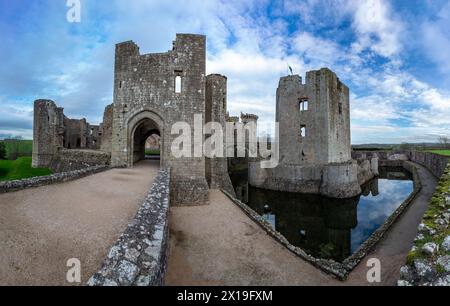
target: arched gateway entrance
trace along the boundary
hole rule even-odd
[[[164,165],[164,125],[163,121],[159,115],[151,111],[142,111],[134,116],[128,123],[129,130],[128,135],[128,166],[131,167],[137,162],[146,158],[145,149],[145,145],[148,138],[153,135],[158,135],[160,138],[160,166]]]

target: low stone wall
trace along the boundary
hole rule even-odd
[[[61,149],[53,158],[50,164],[50,169],[55,173],[71,171],[78,170],[95,166],[108,166],[110,163],[110,154],[102,151],[95,150]]]
[[[378,159],[380,160],[409,160],[410,158],[410,153],[412,152],[396,151],[352,151],[352,158],[356,160],[361,160],[370,159],[374,157],[380,158]]]
[[[414,190],[410,195],[382,225],[349,257],[340,263],[333,260],[316,258],[308,254],[302,249],[291,244],[282,234],[278,232],[260,215],[247,205],[243,203],[224,190],[221,191],[232,200],[237,205],[253,220],[258,224],[270,235],[292,252],[303,259],[327,273],[334,275],[341,280],[345,280],[349,274],[375,246],[383,237],[388,230],[402,214],[414,199],[421,189],[422,185],[416,169],[413,163],[404,160],[401,165],[408,171],[412,173],[414,184]]]
[[[18,191],[20,190],[48,185],[65,182],[77,179],[93,174],[109,169],[109,167],[104,165],[99,166],[95,166],[86,168],[79,170],[57,173],[51,175],[31,178],[27,179],[11,181],[0,182],[0,194],[3,193]]]
[[[147,197],[135,217],[129,224],[125,231],[111,249],[100,271],[93,275],[87,283],[90,286],[160,286],[164,284],[164,280],[167,264],[167,255],[169,239],[168,224],[170,197],[170,169],[167,168],[160,171],[151,188]]]
[[[448,157],[428,152],[414,151],[410,153],[410,160],[420,164],[426,167],[435,177],[439,178],[443,175],[447,165],[450,161],[450,157]]]
[[[450,286],[450,231],[449,227],[450,219],[450,162],[441,178],[422,221],[418,228],[418,234],[415,239],[414,244],[407,258],[407,264],[401,268],[398,285],[403,286]]]
[[[393,161],[398,160],[400,161],[409,160],[425,166],[435,177],[440,178],[444,172],[447,165],[450,161],[450,157],[445,156],[429,152],[417,151],[406,151],[408,152],[400,151],[352,151],[352,158],[358,160],[365,159],[369,159],[377,155],[380,161],[387,160]]]

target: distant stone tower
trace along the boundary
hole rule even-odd
[[[64,141],[64,119],[63,108],[58,108],[52,100],[36,100],[34,104],[33,151],[32,156],[32,167],[38,168],[42,167],[46,168],[49,167],[55,154],[58,152],[58,148],[63,147]]]
[[[257,138],[253,139],[251,139],[249,134],[246,133],[244,142],[243,146],[245,147],[246,153],[246,158],[250,158],[252,155],[254,159],[257,154],[257,151],[251,151],[252,148],[257,150],[257,145],[252,147],[251,147],[249,143],[250,141],[254,141],[255,143],[259,142]],[[254,124],[255,129],[257,129],[258,120],[259,118],[257,115],[253,114],[245,113],[241,113],[241,122],[244,126],[250,124]],[[237,146],[241,145],[238,139],[237,141]],[[253,136],[257,136],[256,132]]]
[[[276,119],[279,124],[279,145],[280,157],[279,166],[274,169],[260,169],[258,165],[254,164],[250,166],[250,183],[255,186],[271,189],[295,192],[316,193],[339,198],[353,197],[361,193],[357,178],[358,165],[351,158],[350,117],[349,102],[349,89],[337,78],[336,74],[327,68],[319,70],[307,72],[305,85],[300,76],[296,75],[281,77],[277,91]]]
[[[251,114],[245,113],[247,114],[241,113],[241,121],[244,125],[245,124],[252,122],[256,124],[256,126],[259,118],[257,115]]]
[[[212,122],[216,122],[221,124],[224,133],[223,136],[223,151],[224,157],[206,158],[206,177],[210,188],[221,188],[234,195],[234,190],[228,173],[228,169],[226,153],[226,139],[225,126],[227,119],[227,79],[225,76],[217,74],[207,75],[206,82],[206,114],[205,123]]]

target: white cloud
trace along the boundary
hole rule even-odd
[[[106,3],[87,1],[85,18],[95,20],[94,12],[99,11],[113,15],[102,20],[102,30],[96,29],[92,22],[87,22],[80,31],[89,33],[87,37],[60,29],[53,33],[47,26],[45,40],[56,46],[61,36],[62,50],[74,49],[65,56],[49,48],[43,48],[39,36],[36,41],[27,41],[27,50],[37,43],[40,56],[47,56],[41,67],[40,61],[26,62],[27,66],[34,66],[30,74],[23,69],[18,92],[33,80],[39,80],[39,90],[32,93],[55,99],[59,105],[64,106],[68,116],[85,117],[94,124],[100,122],[104,105],[111,103],[114,51],[114,43],[132,39],[141,47],[141,53],[169,51],[176,33],[204,33],[208,37],[207,72],[225,74],[228,78],[228,100],[231,114],[238,115],[241,111],[255,113],[261,117],[260,123],[275,120],[275,96],[279,77],[288,73],[288,64],[303,77],[307,70],[329,67],[350,87],[352,94],[352,125],[353,139],[357,142],[389,141],[396,142],[426,138],[432,142],[436,135],[448,133],[450,94],[420,81],[402,66],[405,48],[401,39],[408,21],[400,19],[387,1],[373,0],[364,1],[326,0],[287,1],[275,4],[273,13],[279,19],[268,18],[268,1],[180,1],[175,4],[164,1],[126,1],[117,0]],[[429,39],[429,54],[444,69],[449,62],[450,46],[447,32],[448,16],[443,9],[437,22],[428,21],[424,28],[425,39]],[[21,117],[12,109],[4,109],[0,122],[9,117],[30,122],[30,117]],[[386,63],[381,66],[374,66],[374,53],[385,57]],[[345,44],[339,37],[341,30],[347,34]],[[343,20],[352,24],[350,28],[342,28]],[[326,29],[327,35],[318,34],[317,29]],[[10,57],[13,51],[6,48],[4,52]],[[285,16],[295,17],[286,21]],[[28,57],[22,53],[18,58]],[[406,124],[395,124],[395,120]]]
[[[294,47],[297,52],[313,61],[317,65],[324,66],[333,64],[346,57],[343,51],[337,43],[327,40],[319,38],[314,36],[310,33],[305,32],[301,32],[293,39]]]
[[[403,24],[392,15],[389,2],[380,0],[368,0],[366,1],[356,1],[352,2],[355,10],[354,15],[353,27],[358,35],[358,40],[352,46],[354,51],[358,53],[367,49],[371,50],[385,57],[390,57],[398,54],[402,49],[400,38],[403,28]]]
[[[449,3],[441,9],[436,19],[425,21],[421,26],[422,45],[423,49],[430,60],[438,65],[438,69],[446,74],[450,74],[450,34],[448,30],[450,26],[450,3]]]

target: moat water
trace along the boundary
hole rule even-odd
[[[231,178],[238,198],[264,217],[276,230],[284,235],[292,244],[301,248],[314,257],[332,259],[340,262],[351,255],[382,225],[413,191],[413,183],[411,174],[402,168],[394,167],[380,167],[380,177],[364,184],[362,196],[350,199],[332,199],[320,196],[273,191],[255,188],[248,185],[246,172],[232,173]]]

